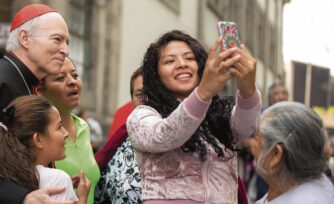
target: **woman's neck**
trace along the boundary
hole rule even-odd
[[[282,181],[278,178],[272,181],[268,182],[269,187],[268,192],[267,200],[270,201],[289,191],[293,189],[294,188],[300,184],[296,181],[289,181],[288,183],[284,183],[282,186]]]
[[[45,166],[43,167],[47,167],[50,162],[46,161],[43,161],[45,160],[39,157],[37,157],[35,164],[35,166],[40,165]]]
[[[76,127],[75,122],[72,116],[70,111],[60,111],[60,114],[62,122],[64,127],[67,131],[69,135],[69,137],[75,144],[76,140]]]

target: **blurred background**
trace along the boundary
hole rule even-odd
[[[220,20],[236,22],[238,27],[241,40],[258,60],[257,77],[257,84],[262,93],[264,105],[268,103],[267,89],[274,81],[284,81],[290,93],[289,100],[302,102],[314,108],[322,117],[327,128],[334,128],[334,24],[333,11],[334,0],[185,0],[35,0],[0,0],[0,53],[3,54],[9,31],[10,23],[15,13],[24,6],[31,3],[41,3],[49,5],[59,11],[67,21],[70,32],[70,56],[77,65],[84,84],[81,106],[102,124],[105,138],[116,110],[130,100],[129,85],[130,76],[135,69],[140,66],[144,53],[149,44],[157,39],[161,34],[174,29],[180,29],[198,39],[205,47],[209,48],[217,38],[216,23]],[[221,94],[234,94],[235,88],[233,80]]]

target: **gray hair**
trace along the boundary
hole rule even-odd
[[[34,18],[26,22],[12,31],[11,33],[10,31],[9,37],[7,41],[6,47],[6,51],[9,52],[17,49],[20,47],[19,44],[19,35],[20,31],[25,30],[30,34],[33,35],[39,30],[37,28],[41,19],[45,18],[45,16],[50,15],[60,15],[59,13],[55,12],[50,12],[45,14],[44,14]]]
[[[324,149],[326,140],[325,131],[320,117],[310,108],[300,103],[294,102],[279,102],[268,108],[261,117],[258,129],[263,138],[263,150],[261,151],[268,153],[278,144],[282,144],[284,150],[283,153],[283,161],[280,169],[276,172],[282,184],[287,183],[292,180],[299,182],[304,182],[319,177],[326,167],[326,160],[324,154]]]

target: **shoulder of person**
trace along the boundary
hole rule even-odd
[[[59,179],[60,180],[70,180],[71,182],[71,178],[67,173],[62,170],[58,169],[51,169],[54,171],[55,177]]]
[[[57,169],[46,167],[39,165],[36,167],[39,173],[40,181],[40,187],[53,186],[62,186],[65,184],[73,183],[72,182],[71,178],[68,174],[63,171],[59,169]]]
[[[155,109],[149,106],[145,105],[140,105],[136,107],[128,117],[128,121],[130,117],[131,118],[138,118],[145,117],[149,115],[153,115],[160,116],[160,113]]]

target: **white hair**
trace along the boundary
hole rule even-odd
[[[6,51],[9,52],[17,49],[20,48],[19,43],[19,35],[20,31],[24,30],[28,32],[28,33],[32,35],[38,31],[37,27],[38,27],[40,20],[44,18],[49,15],[56,15],[61,16],[59,13],[55,12],[51,12],[44,14],[34,18],[26,22],[12,31],[10,32],[9,37],[7,41],[6,47]]]
[[[316,178],[323,172],[326,167],[326,161],[323,153],[325,144],[325,133],[321,119],[312,109],[300,103],[294,102],[279,102],[270,107],[262,114],[258,130],[261,134],[264,142],[262,152],[258,159],[258,169],[260,173],[265,176],[272,175],[271,169],[266,169],[264,165],[264,161],[272,150],[277,144],[281,144],[284,151],[283,154],[283,163],[276,173],[280,180],[281,186],[292,180],[303,182]]]

